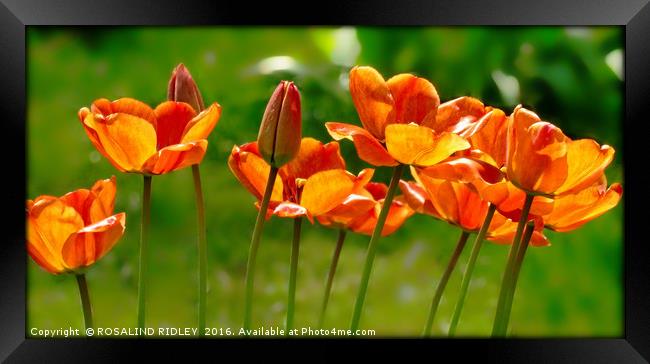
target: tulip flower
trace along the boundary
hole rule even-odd
[[[76,276],[80,292],[86,327],[92,328],[92,312],[84,270],[106,255],[123,235],[125,228],[125,213],[113,214],[115,194],[116,190],[115,177],[109,179],[97,181],[90,189],[80,189],[58,197],[45,195],[27,201],[27,250],[32,259],[45,270],[53,274],[71,273]]]
[[[523,260],[527,245],[522,236],[534,196],[560,197],[569,194],[575,194],[592,185],[603,177],[604,169],[613,161],[614,149],[606,145],[601,146],[592,139],[571,140],[556,126],[539,118],[535,113],[518,105],[509,117],[507,131],[506,171],[508,180],[527,193],[522,209],[520,222],[511,247],[501,287],[496,316],[493,328],[493,336],[504,336],[506,332],[519,270]]]
[[[297,88],[292,82],[286,81],[282,81],[276,88],[269,101],[265,110],[257,139],[259,150],[265,161],[275,167],[279,167],[292,160],[299,150],[301,143],[301,110],[300,95]]]
[[[259,209],[251,241],[247,265],[244,318],[243,327],[245,331],[249,329],[252,313],[252,298],[254,286],[254,275],[257,253],[265,219],[272,199],[276,202],[285,192],[285,188],[280,181],[276,180],[280,168],[295,158],[301,146],[301,103],[298,89],[292,82],[282,81],[276,88],[267,104],[259,130],[257,142],[234,148],[228,163],[234,174],[248,190],[258,197]],[[295,293],[295,274],[297,263],[302,214],[298,213],[294,223],[294,234],[292,246],[291,269],[289,287],[289,299],[287,319],[287,329],[292,325],[293,315],[293,297]],[[303,181],[294,180],[286,187],[296,192]],[[301,162],[300,166],[306,170],[310,167]],[[290,214],[286,209],[281,208],[285,213]],[[309,191],[312,187],[303,186]],[[323,182],[311,182],[318,185]],[[297,175],[306,171],[302,170]],[[308,205],[313,202],[307,201]]]
[[[192,165],[192,170],[197,210],[198,234],[198,255],[199,259],[198,264],[199,277],[198,302],[198,326],[199,336],[204,336],[205,330],[205,320],[207,300],[207,240],[205,222],[205,208],[201,182],[199,162]],[[204,103],[200,92],[188,69],[181,62],[173,71],[168,84],[168,90],[167,97],[169,101],[179,102],[183,102],[189,105],[198,112],[204,111]]]

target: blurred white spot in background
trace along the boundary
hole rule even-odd
[[[349,73],[347,72],[342,72],[339,76],[338,80],[339,82],[340,87],[343,89],[348,89],[349,87]]]
[[[89,154],[89,159],[91,163],[97,163],[101,160],[101,156],[99,152],[95,151],[91,151]]]
[[[399,286],[398,296],[398,300],[401,302],[409,302],[413,301],[416,296],[416,288],[411,285],[403,284]]]
[[[301,73],[302,67],[293,57],[287,56],[274,56],[263,59],[256,64],[253,68],[253,73],[265,75],[280,71],[286,71],[294,73]]]
[[[567,27],[566,30],[567,35],[571,37],[578,38],[590,38],[592,34],[592,30],[588,28],[584,27]]]
[[[332,32],[334,46],[330,53],[330,57],[333,63],[343,66],[350,66],[354,65],[361,50],[361,46],[357,37],[356,29],[349,27],[343,27]]]
[[[204,62],[208,65],[212,65],[215,63],[216,59],[216,55],[214,51],[207,51],[204,55]]]
[[[520,89],[518,80],[514,76],[508,75],[504,73],[500,70],[494,70],[491,75],[499,90],[504,100],[507,104],[513,105],[518,103],[520,93]]]
[[[624,79],[623,58],[623,53],[622,49],[615,49],[606,55],[605,60],[606,63],[621,81]]]

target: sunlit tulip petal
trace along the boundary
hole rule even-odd
[[[413,124],[391,124],[386,129],[386,143],[388,151],[395,159],[404,164],[410,164],[420,166],[429,166],[437,163],[447,158],[455,152],[466,149],[470,147],[469,143],[461,137],[455,134],[446,132],[437,134],[431,129]]]
[[[151,123],[154,128],[156,127],[156,117],[153,109],[143,102],[130,98],[121,98],[114,101],[110,101],[104,98],[96,100],[92,105],[91,108],[92,113],[100,114],[106,117],[112,114],[122,113],[134,116],[145,120]]]
[[[556,192],[556,194],[570,193],[573,191],[578,191],[589,186],[599,179],[605,169],[612,162],[614,155],[614,149],[606,145],[601,146],[593,140],[590,139],[574,140],[568,144],[567,154],[568,168],[568,176],[564,183]]]
[[[325,125],[329,133],[335,140],[348,139],[353,141],[359,158],[372,165],[377,166],[395,166],[399,163],[391,156],[383,145],[365,129],[353,125],[333,122],[327,122]]]
[[[493,109],[485,115],[476,123],[476,127],[466,132],[472,135],[468,138],[473,148],[478,149],[492,158],[495,162],[497,167],[501,167],[505,165],[506,161],[507,144],[507,118],[504,112],[498,109]]]
[[[182,138],[180,139],[180,143],[184,143],[197,140],[207,139],[209,135],[217,124],[221,115],[221,105],[214,103],[207,108],[188,122],[182,134]]]
[[[303,188],[300,204],[306,208],[312,215],[321,215],[331,210],[342,203],[350,194],[354,187],[354,183],[346,173],[344,169],[323,171],[314,174],[307,179]]]
[[[163,174],[195,164],[199,164],[202,160],[207,149],[207,140],[201,140],[183,144],[175,144],[164,148],[160,150],[146,162],[142,170],[147,173],[156,175]]]
[[[393,113],[391,116],[393,121],[397,123],[408,123],[412,122],[425,125],[435,120],[437,110],[440,100],[435,88],[428,80],[409,74],[399,74],[389,79],[386,83],[390,90],[394,103]]]
[[[180,143],[184,131],[189,121],[196,116],[196,112],[189,104],[182,102],[167,101],[158,105],[155,110],[157,125],[156,129],[157,139],[157,149],[159,150],[168,146]]]
[[[486,112],[485,108],[482,102],[475,98],[465,96],[444,103],[439,106],[435,122],[430,125],[422,124],[429,127],[437,132],[441,132],[446,131],[461,134],[476,123]]]
[[[265,190],[269,174],[270,166],[260,157],[256,142],[252,142],[241,146],[234,146],[228,161],[228,165],[233,173],[246,189],[254,195],[257,200],[261,200]],[[272,193],[271,201],[282,201],[283,193],[283,187],[282,182],[279,178],[275,181]]]
[[[92,199],[88,202],[88,220],[86,223],[94,224],[113,214],[116,191],[116,185],[115,176],[113,176],[109,179],[97,181],[93,186],[90,191],[92,195]]]
[[[404,181],[402,180],[399,185],[403,195],[404,201],[415,211],[433,216],[437,218],[441,218],[439,213],[438,213],[428,197],[426,190],[417,183]]]
[[[396,197],[391,204],[384,226],[381,233],[381,236],[386,236],[391,234],[401,227],[406,220],[407,219],[414,214],[414,211],[403,201],[398,197]],[[375,208],[351,222],[349,227],[354,232],[370,236],[373,232],[377,223],[379,214],[383,205],[383,202],[379,202]]]
[[[387,124],[395,121],[395,114],[393,110],[394,100],[389,88],[381,74],[371,67],[361,66],[363,67],[354,67],[350,72],[349,86],[351,95],[361,121],[365,129],[378,140],[384,140],[384,130]]]
[[[97,260],[104,256],[117,242],[121,237],[125,229],[125,214],[121,213],[106,218],[94,224],[85,227],[77,232],[71,234],[64,244],[61,251],[63,260],[68,267],[78,267],[91,265]]]
[[[338,143],[329,143],[325,144],[313,138],[306,137],[302,139],[298,153],[293,160],[282,167],[282,171],[287,174],[288,177],[292,179],[300,178],[305,179],[320,171],[335,169],[345,169],[345,162],[340,153],[340,149]]]

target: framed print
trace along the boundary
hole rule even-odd
[[[337,3],[300,13],[275,6],[229,2],[217,5],[198,2],[23,2],[4,0],[0,9],[5,181],[5,242],[0,248],[2,338],[0,356],[9,362],[114,361],[144,350],[173,359],[188,351],[231,352],[250,362],[255,356],[289,358],[295,349],[307,349],[315,361],[342,359],[339,349],[361,359],[377,356],[401,358],[412,350],[466,359],[476,356],[502,362],[648,362],[650,330],[648,249],[644,239],[646,184],[644,151],[650,56],[647,33],[650,9],[645,0],[594,4],[494,2],[487,6],[467,2]]]

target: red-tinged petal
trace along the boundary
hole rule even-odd
[[[294,159],[281,168],[281,172],[290,180],[294,180],[298,178],[306,179],[318,172],[333,169],[345,169],[345,162],[340,153],[339,143],[333,142],[325,144],[313,138],[306,137],[302,139],[298,153]]]
[[[91,111],[96,114],[100,114],[106,117],[112,114],[122,113],[146,120],[155,128],[156,126],[156,118],[153,109],[143,102],[130,98],[121,98],[112,102],[107,99],[99,99],[93,102],[91,107]]]
[[[330,226],[335,225],[343,227],[347,227],[351,221],[360,216],[367,213],[375,207],[376,201],[370,196],[355,194],[351,194],[339,205],[322,215],[316,216],[319,222],[320,223],[325,226]]]
[[[353,193],[361,193],[362,190],[365,190],[365,186],[370,182],[374,174],[374,169],[368,168],[366,168],[361,171],[357,176],[353,178],[354,186]]]
[[[156,107],[155,112],[157,123],[156,131],[157,137],[157,149],[159,150],[165,147],[181,143],[184,131],[189,121],[196,117],[196,112],[189,104],[182,102],[167,101],[160,104]]]
[[[394,113],[393,120],[397,123],[408,123],[412,122],[419,124],[427,122],[435,119],[437,110],[440,100],[435,87],[426,79],[417,77],[411,74],[399,74],[389,79],[386,83],[391,92],[394,103]]]
[[[88,223],[86,205],[88,198],[91,192],[87,189],[81,189],[74,191],[70,192],[60,197],[60,200],[64,202],[67,205],[72,207],[83,217],[84,223]]]
[[[388,153],[396,160],[404,164],[420,166],[430,166],[440,162],[446,159],[455,152],[466,149],[470,147],[469,143],[464,139],[456,134],[445,132],[437,135],[432,129],[412,124],[392,124],[386,127],[386,142]]]
[[[567,153],[568,175],[564,183],[556,192],[556,194],[572,193],[588,187],[596,181],[602,176],[605,169],[612,161],[615,153],[615,149],[607,145],[600,146],[598,143],[590,139],[582,139],[568,143]]]
[[[384,199],[386,195],[388,190],[388,186],[384,183],[370,182],[365,187],[365,188],[372,196],[375,200],[379,200]]]
[[[386,236],[395,232],[405,221],[409,217],[413,215],[414,211],[404,202],[396,198],[391,205],[384,225],[382,229],[381,236]],[[383,201],[382,203],[377,203],[376,207],[353,221],[350,225],[350,229],[358,233],[371,236],[376,226],[379,214],[383,205]]]
[[[259,154],[256,143],[249,143],[241,146],[234,146],[228,161],[228,165],[233,173],[243,186],[251,192],[258,201],[262,199],[267,183],[270,170],[270,166],[263,160]],[[282,201],[283,195],[283,185],[280,178],[276,178],[272,192],[271,201]]]
[[[188,122],[182,134],[181,143],[189,142],[203,139],[207,139],[210,134],[220,119],[222,109],[218,103],[214,103]]]
[[[349,85],[351,96],[365,130],[366,130],[377,139],[384,140],[384,130],[387,124],[394,122],[395,118],[394,109],[394,101],[389,88],[383,77],[372,67],[363,66],[361,67],[354,67],[350,72]]]
[[[440,214],[435,209],[435,208],[429,199],[425,189],[417,183],[400,180],[399,185],[404,197],[404,201],[410,206],[410,208],[419,213],[427,214],[440,219]]]
[[[97,139],[97,143],[102,147],[97,149],[117,168],[122,171],[135,172],[140,172],[143,165],[150,157],[156,153],[156,133],[152,125],[146,120],[128,114],[121,113],[113,114],[106,118],[96,119],[94,114],[88,114],[84,121],[84,126],[91,129]]]
[[[89,218],[86,224],[93,224],[105,219],[113,214],[116,191],[116,180],[114,175],[111,178],[97,181],[91,189],[92,198],[87,201],[87,210],[84,214]]]
[[[201,140],[193,142],[173,145],[164,148],[159,151],[147,161],[143,167],[143,172],[154,175],[158,175],[167,173],[184,168],[201,162],[207,149],[207,140]]]
[[[486,185],[492,185],[500,182],[504,180],[504,175],[498,168],[484,161],[463,157],[452,157],[433,166],[418,169],[417,173],[425,175],[432,178],[448,180],[454,182],[458,182],[474,184],[476,188]]]
[[[479,120],[486,112],[485,108],[482,102],[475,98],[465,96],[444,103],[440,105],[434,122],[428,126],[437,132],[446,131],[461,134]]]
[[[359,158],[368,163],[375,166],[396,166],[398,163],[388,152],[384,146],[371,134],[367,130],[353,125],[328,121],[325,125],[329,133],[335,140],[348,139],[353,141]]]
[[[65,263],[70,269],[75,269],[88,266],[94,263],[107,253],[123,235],[125,228],[125,213],[119,213],[108,217],[84,228],[70,236],[62,247],[62,256]]]
[[[300,203],[311,215],[316,216],[326,213],[342,203],[350,194],[353,190],[354,184],[350,179],[345,170],[340,169],[338,170],[331,170],[319,172],[314,174],[307,179],[303,188]]]

